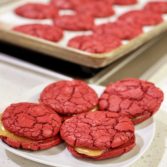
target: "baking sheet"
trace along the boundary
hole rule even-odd
[[[61,41],[57,43],[51,42],[41,39],[32,37],[27,35],[12,31],[12,27],[23,24],[32,23],[41,23],[52,24],[52,21],[48,19],[40,20],[28,19],[20,17],[14,14],[13,9],[27,2],[36,2],[35,0],[23,0],[25,1],[20,1],[0,8],[0,39],[11,43],[31,49],[40,52],[45,53],[45,54],[59,58],[73,62],[87,66],[95,68],[103,67],[107,65],[137,48],[167,30],[167,15],[163,15],[165,22],[156,26],[148,26],[144,27],[144,33],[132,40],[128,41],[123,41],[123,45],[116,49],[108,53],[100,54],[94,54],[81,51],[73,48],[67,47],[67,41],[73,37],[78,36],[76,35],[90,34],[90,31],[79,31],[75,32],[65,31],[64,37]],[[109,17],[100,19],[96,19],[96,24],[105,23],[109,21],[113,21],[120,15],[130,10],[140,9],[149,1],[143,0],[139,0],[140,4],[129,6],[128,7],[114,6],[115,12],[116,10],[116,15]],[[71,13],[71,10],[61,10],[61,14]],[[49,0],[39,0],[38,2],[47,3]]]

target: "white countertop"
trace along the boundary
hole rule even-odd
[[[0,109],[1,109],[10,104],[10,103],[17,102],[17,99],[25,92],[43,83],[51,82],[62,79],[69,79],[69,78],[62,75],[51,72],[48,70],[44,70],[41,68],[34,66],[30,64],[21,62],[16,59],[10,58],[4,55],[0,54]],[[38,164],[34,162],[24,159],[9,152],[5,150],[1,146],[0,151],[0,165],[1,163],[3,167],[46,167],[46,165]]]

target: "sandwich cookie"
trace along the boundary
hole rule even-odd
[[[31,150],[40,150],[49,148],[54,146],[60,143],[62,141],[61,140],[58,134],[60,129],[62,120],[58,114],[57,114],[51,109],[41,104],[29,103],[15,103],[17,104],[13,104],[6,108],[1,117],[0,135],[3,141],[12,147],[17,148],[19,148]]]
[[[157,112],[163,100],[163,92],[152,83],[147,81],[136,79],[131,79],[126,79],[118,81],[114,83],[109,84],[102,95],[101,96],[99,100],[99,106],[100,110],[104,110],[108,112],[112,112],[119,113],[122,115],[126,115],[127,116],[132,120],[134,124],[137,124],[144,121],[149,118],[155,113]]]
[[[51,84],[44,88],[44,89],[40,95],[40,100],[39,98],[40,103],[44,104],[53,109],[53,110],[61,115],[66,116],[72,116],[72,115],[86,112],[90,111],[97,107],[98,99],[98,97],[95,91],[84,82],[79,80],[74,80],[70,81],[64,80],[63,81],[59,81]]]
[[[62,126],[60,132],[62,137],[67,144],[67,148],[72,154],[74,156],[81,159],[85,158],[89,158],[99,160],[111,158],[119,156],[131,150],[135,145],[134,125],[131,120],[127,117],[121,116],[117,113],[97,111],[98,112],[91,112],[80,114],[65,121]]]

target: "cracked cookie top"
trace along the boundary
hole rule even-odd
[[[58,16],[58,12],[57,8],[53,5],[46,4],[40,3],[27,3],[15,9],[15,13],[20,16],[23,17],[33,19],[43,19],[54,18]]]
[[[120,16],[119,16],[118,20],[122,20],[125,21],[130,24],[134,24],[142,26],[148,26],[157,25],[163,22],[163,18],[162,18],[161,14],[156,13],[152,11],[144,10],[134,10],[127,12],[123,14]]]
[[[84,82],[79,80],[74,80],[72,81],[61,81],[53,83],[46,87],[42,92],[40,96],[40,102],[50,107],[60,114],[67,114],[69,115],[81,113],[90,111],[91,110],[96,107],[96,106],[98,102],[98,97],[95,91]]]
[[[54,25],[56,25],[56,26],[61,28],[65,30],[77,31],[80,30],[89,30],[93,29],[94,25],[94,18],[88,15],[89,16],[83,15],[64,15],[62,16],[56,17],[54,20]]]
[[[139,1],[137,0],[114,0],[114,4],[121,5],[133,5],[137,3]]]
[[[129,40],[134,38],[141,34],[143,31],[141,26],[131,23],[129,23],[125,21],[119,20],[120,21],[106,23],[98,25],[95,26],[93,30],[95,34],[102,35],[106,34],[108,35],[115,36],[121,39]]]
[[[44,24],[26,24],[24,25],[20,25],[13,28],[13,30],[18,32],[30,35],[36,37],[44,39],[49,41],[58,42],[63,37],[63,33],[62,29],[61,29],[58,27],[50,25]]]
[[[75,9],[77,13],[82,15],[83,14],[89,15],[93,17],[106,17],[111,16],[115,14],[115,12],[111,4],[106,1],[102,0],[104,1],[96,1],[98,0],[90,2],[89,3],[85,3],[82,5],[75,6]]]
[[[91,53],[96,53],[94,54],[102,53],[106,53],[117,48],[121,45],[122,45],[121,39],[117,37],[110,34],[111,35],[105,34],[101,35],[95,34],[93,35],[82,35],[71,38],[68,43],[68,46],[73,48],[85,51]]]
[[[28,138],[28,139],[37,140],[41,140],[53,137],[58,134],[61,124],[61,119],[53,110],[48,107],[41,104],[29,103],[15,103],[17,104],[13,104],[6,108],[2,116],[2,121],[5,128],[6,129],[16,135]]]
[[[74,147],[78,147],[94,149],[106,150],[111,148],[115,148],[120,146],[126,143],[131,139],[134,138],[134,126],[130,119],[128,117],[122,116],[116,113],[98,111],[96,112],[90,112],[81,114],[73,117],[65,121],[61,128],[60,132],[62,137],[66,142],[69,145]]]
[[[73,6],[71,0],[50,0],[51,5],[53,5],[57,7],[59,9],[73,9]]]
[[[163,1],[151,1],[153,2],[149,2],[145,5],[144,9],[148,11],[151,11],[157,13],[164,14],[162,13],[167,13],[167,2]]]
[[[145,114],[149,114],[150,116],[156,112],[159,108],[161,103],[163,100],[163,92],[152,83],[143,80],[135,79],[125,79],[123,80],[117,81],[116,83],[112,83],[108,85],[106,89],[102,95],[99,100],[99,106],[101,110],[104,110],[124,114],[122,115],[126,115],[130,118],[133,119],[138,116],[144,115]]]

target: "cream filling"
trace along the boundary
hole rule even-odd
[[[93,112],[98,111],[98,106],[95,107],[91,110],[89,111]]]
[[[133,121],[143,118],[145,117],[142,115],[141,116],[137,116],[137,117],[130,119]]]
[[[73,148],[76,149],[74,150],[80,154],[83,154],[89,156],[94,157],[102,155],[104,152],[104,150],[95,150],[84,148],[78,147]]]

